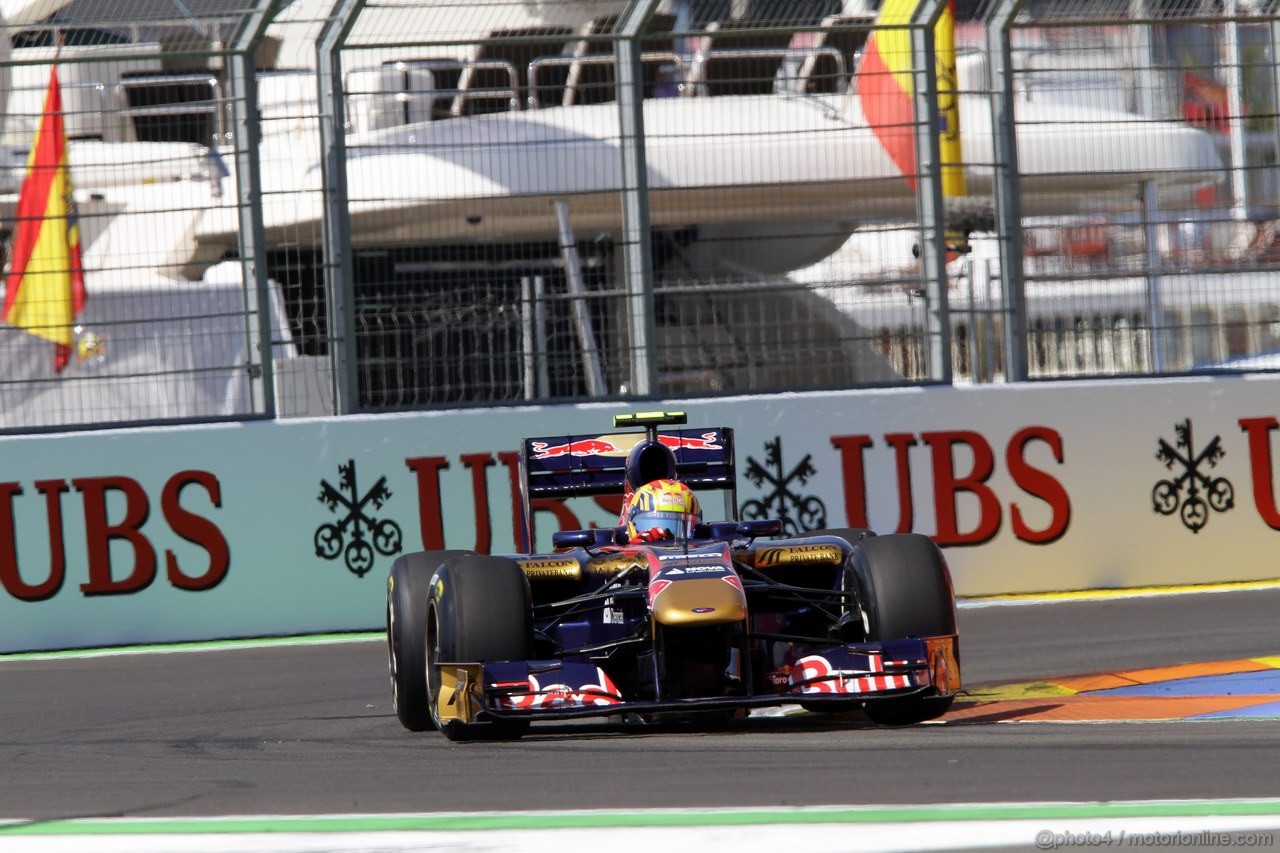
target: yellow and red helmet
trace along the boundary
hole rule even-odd
[[[626,510],[627,535],[632,542],[666,539],[681,540],[691,538],[695,526],[701,522],[702,515],[696,495],[684,484],[672,479],[659,479],[648,483],[636,490],[631,497]]]

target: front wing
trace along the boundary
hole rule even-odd
[[[562,719],[634,713],[642,713],[764,707],[803,702],[809,709],[820,710],[822,705],[847,706],[850,700],[870,701],[923,694],[946,696],[956,694],[961,687],[954,635],[880,643],[843,644],[810,649],[808,654],[770,674],[777,692],[695,698],[638,700],[625,698],[604,669],[592,663],[553,660],[480,663],[439,663],[441,682],[437,710],[439,719],[472,722],[487,718]]]

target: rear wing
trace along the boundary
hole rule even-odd
[[[523,550],[528,553],[535,543],[530,502],[538,500],[613,494],[621,497],[625,494],[628,455],[636,445],[646,440],[646,432],[609,433],[527,438],[522,445],[520,459],[524,530]],[[720,427],[656,430],[656,440],[673,451],[676,462],[676,478],[697,491],[725,491],[725,515],[737,521],[736,471],[732,428]]]

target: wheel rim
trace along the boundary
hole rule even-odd
[[[398,664],[395,646],[395,632],[394,609],[388,600],[387,613],[388,635],[388,658],[389,674],[393,699],[393,710],[399,714],[398,671]]]
[[[436,610],[434,606],[429,608],[426,623],[426,635],[424,644],[426,653],[424,657],[425,678],[429,715],[439,729],[440,723],[437,714],[437,703],[436,698],[439,687],[439,675],[434,663],[439,657],[439,631]]]

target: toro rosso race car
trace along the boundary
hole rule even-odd
[[[636,722],[722,720],[765,706],[796,705],[819,714],[861,708],[872,721],[887,725],[911,724],[943,715],[961,686],[953,590],[945,562],[931,539],[917,534],[877,535],[862,529],[818,530],[780,539],[780,521],[738,521],[733,436],[731,429],[658,429],[686,423],[682,412],[616,416],[617,434],[525,439],[522,460],[525,551],[533,541],[531,500],[608,494],[625,498],[618,527],[555,532],[553,554],[492,556],[463,551],[414,552],[397,558],[388,578],[387,621],[390,676],[397,719],[411,732],[437,728],[450,739],[519,737],[533,721],[608,716]],[[723,491],[728,521],[704,521],[694,492]]]

